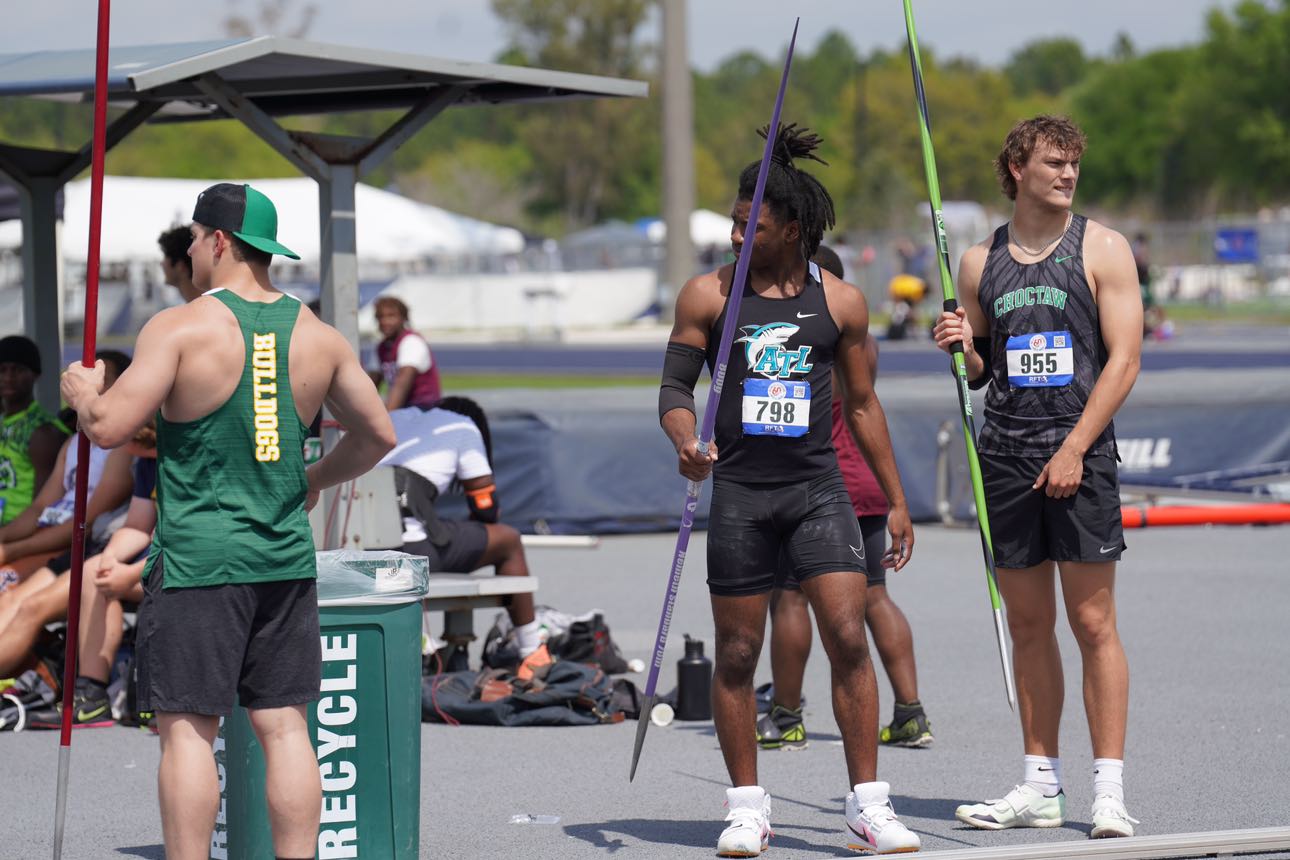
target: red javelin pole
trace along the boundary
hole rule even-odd
[[[66,808],[73,712],[73,697],[77,667],[78,634],[85,546],[85,529],[90,446],[88,437],[82,432],[78,434],[78,456],[75,482],[74,525],[65,658],[63,677],[62,715],[53,852],[54,860],[61,859]],[[106,146],[107,84],[109,41],[110,0],[99,0],[95,76],[92,148],[90,224],[87,261],[82,364],[92,368],[95,362],[104,168]]]

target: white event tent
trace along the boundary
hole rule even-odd
[[[398,264],[438,257],[517,254],[524,248],[521,232],[456,214],[361,183],[356,187],[357,249],[361,264]],[[156,239],[162,231],[189,220],[198,193],[218,180],[125,177],[105,176],[101,252],[103,263],[155,261],[159,255]],[[271,198],[278,212],[278,239],[301,255],[304,265],[316,265],[319,257],[319,194],[316,182],[308,178],[244,180]],[[84,266],[88,244],[89,210],[89,178],[67,183],[61,244],[64,261]],[[21,242],[20,221],[0,223],[0,248],[18,248]]]

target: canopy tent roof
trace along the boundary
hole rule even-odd
[[[329,45],[281,37],[267,36],[240,40],[110,48],[107,97],[121,112],[108,123],[106,142],[111,149],[142,123],[230,117],[238,120],[316,183],[319,200],[319,269],[322,315],[356,346],[358,293],[356,254],[357,179],[369,173],[445,109],[461,105],[491,105],[609,97],[645,97],[649,90],[644,82],[496,64],[462,62],[368,48]],[[57,190],[90,166],[91,148],[88,142],[79,151],[63,152],[0,144],[0,171],[22,187],[23,215],[24,327],[56,366],[62,337],[59,306],[55,201]],[[34,96],[88,102],[94,97],[95,51],[91,49],[0,54],[0,96]],[[402,108],[403,114],[370,136],[355,138],[287,130],[278,117],[389,109]],[[49,374],[38,382],[38,396],[50,409],[58,404],[57,378]],[[119,219],[105,206],[104,224]]]
[[[494,104],[586,97],[617,96],[644,97],[648,86],[643,82],[524,67],[443,59],[368,48],[335,45],[275,36],[262,36],[248,39],[133,46],[112,46],[109,58],[108,98],[116,104],[145,101],[169,103],[163,113],[183,115],[184,119],[228,117],[194,81],[201,75],[216,73],[269,116],[288,116],[412,106],[447,86],[464,89],[454,104]],[[0,96],[12,95],[68,97],[88,101],[93,93],[95,51],[87,49],[0,54]]]
[[[362,262],[400,263],[438,256],[508,254],[522,252],[525,240],[519,231],[459,215],[360,183],[356,190],[358,256]],[[104,179],[104,219],[102,227],[101,256],[104,262],[151,261],[158,258],[157,236],[164,230],[189,221],[197,194],[218,180],[121,177],[109,176]],[[317,227],[320,204],[316,183],[307,178],[245,180],[272,199],[278,212],[279,240],[298,253],[306,264],[318,262],[320,239]],[[63,254],[65,261],[84,264],[88,245],[90,182],[88,178],[67,183],[63,235]],[[18,247],[22,239],[19,221],[0,224],[0,247]]]

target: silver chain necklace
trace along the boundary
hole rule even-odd
[[[1010,241],[1018,247],[1022,251],[1031,256],[1040,256],[1055,243],[1061,240],[1066,234],[1073,221],[1073,212],[1068,210],[1067,218],[1064,226],[1062,230],[1057,236],[1043,244],[1038,250],[1031,249],[1021,243],[1017,238],[1013,229],[1012,221],[1008,222],[1008,233]]]

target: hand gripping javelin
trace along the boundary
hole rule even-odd
[[[629,780],[633,780],[650,720],[649,715],[656,700],[656,684],[663,657],[670,624],[702,484],[693,480],[687,482],[687,493],[653,655],[636,733]],[[738,315],[754,242],[748,237],[742,245],[730,291],[720,343],[714,366],[713,380],[706,403],[698,448],[701,453],[706,453],[714,433],[717,405],[724,385],[732,339],[737,326]],[[792,60],[799,19],[795,22],[768,130],[767,137],[748,216],[748,225],[755,231],[780,119],[781,110]]]
[[[1016,693],[1007,647],[987,513],[976,443],[976,436],[962,342],[956,342],[951,349],[952,370],[956,378],[967,455],[1000,659],[1009,704],[1015,711]],[[939,251],[938,258],[945,311],[953,313],[958,306],[951,276],[947,241],[936,165],[911,0],[903,0],[910,61],[919,115],[920,132],[934,236]]]

